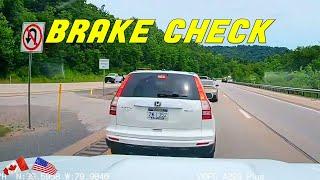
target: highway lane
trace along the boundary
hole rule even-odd
[[[290,143],[301,151],[301,153],[306,153],[313,158],[318,161],[320,160],[320,112],[315,110],[272,98],[243,89],[238,85],[222,83],[220,87],[221,90],[244,110],[250,115],[265,124],[264,126],[274,130],[275,134],[279,132],[278,136],[282,136],[282,138]],[[265,137],[260,140],[265,142]]]
[[[216,158],[241,158],[268,159],[279,160],[287,162],[313,162],[300,152],[291,146],[280,137],[274,133],[258,120],[246,112],[220,90],[218,103],[213,103],[212,108],[216,123],[216,133],[217,137],[216,152]]]
[[[256,96],[259,96],[228,84],[222,84],[220,88],[219,102],[212,104],[213,113],[215,118],[217,135],[216,158],[259,158],[279,160],[289,162],[312,162],[308,157],[291,145],[261,122],[259,107],[251,107],[254,106],[264,106],[266,97],[261,98],[262,104],[252,104],[248,102],[260,102]],[[78,117],[87,126],[86,129],[101,129],[96,127],[103,127],[108,123],[105,111],[110,101],[106,101],[97,96],[90,96],[87,90],[82,92],[64,94],[63,103],[64,108],[68,109],[68,112],[79,112]],[[55,108],[56,102],[56,95],[34,95],[32,101],[34,105],[45,106],[53,105]],[[0,101],[3,105],[7,104],[16,105],[24,102],[25,97],[2,97]],[[266,108],[264,113],[274,113],[274,108]],[[3,149],[6,153],[10,151],[15,149],[9,146]],[[16,152],[23,152],[23,145],[16,146],[22,149]],[[114,87],[107,90],[107,92],[115,91]],[[46,155],[54,151],[41,152]],[[12,154],[11,160],[18,154]],[[67,145],[65,143],[58,146],[60,147]],[[16,144],[13,140],[10,144]],[[318,149],[310,149],[315,152]],[[75,126],[73,130],[78,130]],[[6,143],[1,143],[3,147]],[[68,138],[69,134],[64,136]],[[60,141],[53,141],[57,143]],[[36,144],[39,146],[40,142]]]
[[[217,141],[215,158],[241,158],[268,159],[279,160],[287,162],[297,162],[312,163],[310,159],[271,130],[249,113],[236,104],[235,102],[221,91],[220,92],[219,103],[213,103],[212,108],[216,123]],[[82,148],[86,151],[90,151],[90,145],[86,148]],[[101,153],[93,150],[91,155]],[[101,143],[101,137],[97,139],[97,143]],[[106,151],[104,154],[108,154]],[[78,153],[77,155],[82,155]]]
[[[303,162],[310,163],[314,161],[304,154],[300,149],[289,143],[282,137],[263,123],[255,115],[261,111],[254,111],[257,109],[248,108],[247,102],[251,102],[254,97],[252,92],[247,92],[229,84],[222,84],[220,88],[219,101],[220,102],[212,104],[213,112],[215,118],[217,135],[216,158],[245,158],[270,159],[279,160],[287,162]],[[268,109],[263,109],[265,113],[273,113],[274,110],[267,108]],[[256,106],[263,106],[263,102],[262,104],[256,104]],[[315,153],[318,149],[311,149]],[[238,98],[238,96],[243,96],[246,98]]]
[[[230,158],[268,159],[279,160],[287,162],[300,162],[311,163],[312,161],[302,153],[289,144],[284,140],[268,128],[257,119],[252,116],[239,106],[231,99],[225,95],[221,90],[219,96],[220,94],[219,102],[211,104],[216,123],[216,129],[217,141],[215,158]],[[83,148],[80,140],[75,146],[82,147],[77,150],[72,150],[76,155],[87,156],[91,156],[101,154],[110,154],[104,149],[97,149],[95,146],[92,151],[92,145]],[[103,136],[98,136],[95,143],[89,143],[92,144],[105,144]],[[71,155],[73,154],[61,154],[63,155]],[[86,141],[87,137],[82,141]],[[78,150],[82,149],[82,151]]]

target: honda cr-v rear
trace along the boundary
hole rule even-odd
[[[213,157],[215,146],[215,126],[210,104],[206,96],[199,77],[193,73],[170,71],[137,71],[129,74],[119,88],[111,103],[109,112],[111,117],[111,121],[108,126],[106,139],[109,147],[113,153],[122,154],[156,155],[175,156]]]

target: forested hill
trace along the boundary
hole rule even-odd
[[[33,77],[37,77],[62,80],[71,76],[80,74],[86,76],[103,74],[98,65],[99,58],[106,58],[110,59],[110,71],[121,73],[128,73],[138,68],[145,67],[157,69],[180,70],[194,72],[220,77],[230,74],[229,68],[222,68],[225,61],[223,57],[215,57],[211,52],[200,45],[195,43],[185,44],[181,42],[174,44],[168,44],[163,41],[164,33],[155,25],[150,28],[147,44],[134,44],[124,43],[78,44],[68,44],[64,42],[56,44],[44,44],[44,50],[42,54],[34,54],[33,58],[32,71]],[[87,4],[85,0],[52,0],[48,1],[38,0],[0,0],[0,37],[3,41],[0,41],[0,79],[7,79],[11,77],[25,81],[28,76],[28,55],[20,52],[21,26],[23,22],[28,22],[39,21],[46,22],[46,29],[50,29],[54,19],[67,19],[72,22],[76,19],[87,19],[92,23],[98,19],[108,19],[111,23],[111,28],[117,18],[108,12],[108,6],[97,7],[91,4]],[[126,30],[127,41],[133,31],[136,21]],[[67,73],[61,73],[63,68]]]
[[[281,55],[286,53],[290,51],[288,48],[282,47],[259,46],[257,45],[247,46],[243,45],[240,45],[236,46],[208,46],[206,47],[215,53],[220,54],[228,58],[232,58],[247,61],[261,61],[267,58],[276,54]]]

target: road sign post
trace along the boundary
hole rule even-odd
[[[24,22],[22,26],[21,45],[20,49],[22,53],[23,52],[29,53],[29,61],[28,82],[28,128],[31,129],[31,107],[30,109],[31,103],[30,99],[31,93],[31,77],[32,57],[32,53],[42,53],[43,49],[44,33],[45,27],[45,23],[43,22]]]
[[[105,84],[105,69],[109,69],[109,59],[99,59],[99,69],[103,69],[103,97],[105,94],[104,88]]]
[[[31,129],[31,113],[30,104],[31,106],[30,101],[31,95],[30,91],[31,79],[31,75],[32,59],[32,53],[29,53],[29,64],[28,79],[28,128]]]

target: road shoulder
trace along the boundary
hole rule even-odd
[[[253,159],[257,158],[262,159],[270,159],[288,162],[303,162],[308,163],[312,162],[311,160],[277,134],[275,133],[259,120],[237,104],[221,90],[219,96],[221,97],[218,103],[213,103],[213,112],[216,120],[217,140],[216,158],[244,158]]]
[[[252,92],[269,97],[284,101],[290,103],[302,106],[308,108],[318,111],[320,111],[320,100],[316,99],[308,98],[295,95],[290,95],[282,93],[272,91],[261,89],[244,86],[240,85],[235,85],[234,83],[234,86],[238,87],[238,88]]]

